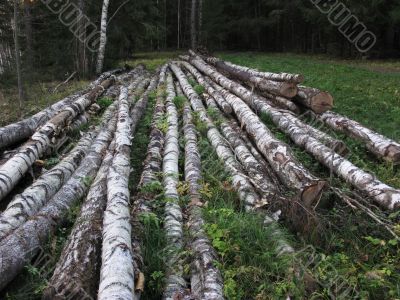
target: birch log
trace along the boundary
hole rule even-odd
[[[261,92],[261,95],[265,97],[272,102],[277,106],[290,111],[296,114],[300,114],[301,112],[301,110],[299,106],[297,105],[291,100],[280,96],[274,95],[270,93],[263,91],[265,92]]]
[[[13,230],[22,224],[30,217],[37,213],[60,188],[70,177],[76,169],[86,154],[95,136],[95,132],[90,132],[83,137],[72,152],[57,165],[52,169],[43,175],[22,193],[22,194],[15,196],[6,209],[0,216],[0,241],[8,235]]]
[[[290,82],[298,84],[303,82],[304,80],[304,76],[300,74],[281,73],[261,72],[255,69],[252,69],[244,66],[240,66],[232,63],[231,62],[223,61],[225,64],[239,71],[246,72],[252,75],[253,76],[261,77],[270,80],[275,81],[286,82]],[[207,56],[206,61],[212,64],[214,64],[217,62],[222,62],[221,60],[215,57],[208,57]]]
[[[221,71],[228,74],[232,77],[236,78],[242,81],[250,84],[258,89],[263,91],[267,91],[273,94],[285,97],[290,98],[294,97],[297,93],[297,88],[296,84],[287,82],[281,82],[264,79],[260,77],[252,75],[251,73],[239,70],[229,65],[225,64],[226,63],[217,59],[206,58],[207,62],[211,64]],[[196,58],[196,54],[193,52],[189,53]]]
[[[115,138],[115,153],[107,177],[107,206],[104,214],[103,227],[102,261],[98,297],[99,300],[120,299],[132,299],[134,292],[134,276],[131,237],[131,229],[129,205],[129,190],[128,185],[130,170],[131,126],[131,119],[129,113],[130,109],[128,99],[128,89],[122,86],[119,99],[118,123]]]
[[[236,160],[229,146],[209,118],[208,118],[201,100],[191,87],[181,70],[177,66],[171,65],[171,68],[179,80],[186,96],[190,99],[194,111],[198,112],[202,121],[207,124],[208,138],[220,159],[224,164],[226,170],[232,178],[232,183],[234,188],[238,193],[240,199],[243,203],[247,211],[252,212],[256,212],[256,206],[261,199],[254,189],[247,176],[244,175],[240,165]],[[277,237],[282,236],[280,232],[279,227],[275,227],[271,232],[277,243],[277,251],[280,255],[293,253],[293,248],[285,240]],[[261,211],[260,212],[266,219],[271,220],[271,218],[267,216],[265,212]]]
[[[188,220],[187,224],[191,238],[190,242],[190,246],[193,252],[193,260],[191,264],[191,285],[192,293],[195,299],[208,300],[215,300],[224,299],[223,292],[223,281],[219,269],[215,267],[215,263],[218,259],[214,249],[204,230],[205,223],[203,219],[201,207],[203,203],[200,192],[201,170],[201,159],[197,144],[197,133],[192,121],[192,117],[190,105],[186,102],[183,114],[185,145],[185,181],[189,183],[190,195],[191,200],[188,210]]]
[[[166,284],[163,295],[163,299],[174,299],[183,293],[187,285],[183,275],[183,268],[179,262],[179,255],[183,248],[183,233],[182,224],[183,218],[181,208],[179,204],[179,197],[177,189],[177,185],[179,180],[179,170],[178,166],[179,152],[178,113],[173,101],[176,95],[172,75],[168,72],[167,79],[167,88],[166,109],[168,128],[165,139],[165,143],[163,163],[163,168],[165,196],[167,202],[165,205],[165,217],[164,224],[166,235],[167,247],[166,260],[167,264],[166,277]]]
[[[113,80],[107,80],[87,95],[78,99],[68,107],[63,110],[50,120],[38,131],[32,136],[31,140],[24,145],[20,151],[7,161],[4,165],[0,166],[0,200],[2,200],[14,187],[36,160],[43,155],[47,148],[51,145],[52,139],[56,137],[74,118],[85,110],[89,105],[93,103],[102,92],[112,84]]]
[[[165,135],[159,127],[159,123],[161,122],[163,117],[165,113],[164,95],[165,87],[164,88],[166,73],[167,66],[164,66],[160,74],[159,86],[159,90],[157,94],[157,98],[152,119],[149,145],[148,146],[146,158],[144,163],[144,167],[141,179],[139,186],[144,186],[150,183],[158,180],[158,175],[161,171],[162,157],[162,152],[164,144]]]
[[[157,98],[153,114],[150,135],[150,139],[142,172],[140,182],[137,188],[138,192],[132,199],[133,207],[131,214],[132,218],[132,244],[134,264],[135,280],[135,294],[134,299],[139,299],[144,289],[143,285],[144,281],[143,269],[144,263],[138,233],[141,229],[139,217],[142,213],[147,213],[152,211],[151,202],[156,195],[151,192],[146,192],[142,191],[142,188],[151,183],[158,182],[158,174],[161,173],[162,156],[162,152],[164,140],[164,133],[157,128],[158,121],[164,116],[164,89],[163,89],[165,80],[167,65],[164,65],[161,70],[159,77]]]
[[[286,144],[276,139],[255,113],[244,103],[242,99],[228,92],[224,88],[219,90],[234,110],[241,124],[246,127],[246,130],[254,140],[257,146],[281,180],[288,187],[300,192],[301,199],[308,205],[319,199],[328,182],[320,179],[311,174],[294,156],[290,147]],[[197,68],[223,86],[231,90],[250,103],[256,104],[257,97],[241,86],[230,80],[206,65],[202,60],[197,58],[190,60]]]
[[[107,72],[101,75],[98,79],[93,82],[85,89],[65,98],[43,110],[28,118],[13,124],[0,128],[0,149],[2,149],[27,139],[32,135],[33,135],[38,128],[43,125],[52,117],[58,112],[74,101],[79,97],[89,92],[93,89],[97,87],[105,80],[112,75],[116,73],[121,70],[116,70],[111,72]]]
[[[400,144],[397,142],[388,138],[365,127],[359,123],[346,117],[330,111],[324,113],[318,117],[321,120],[327,125],[333,129],[365,143],[367,148],[378,157],[390,162],[400,163]]]
[[[39,252],[43,250],[44,245],[54,231],[65,220],[68,210],[81,199],[88,190],[87,179],[95,177],[114,133],[115,129],[115,121],[110,121],[108,125],[102,130],[96,138],[83,162],[74,173],[68,181],[44,207],[34,216],[0,242],[0,256],[2,260],[0,266],[0,290],[2,290]]]
[[[353,186],[363,192],[382,207],[389,210],[394,210],[400,208],[400,190],[395,189],[381,182],[372,175],[357,167],[348,160],[341,156],[335,153],[329,148],[311,136],[305,131],[298,127],[294,124],[284,119],[277,116],[276,118],[279,123],[282,130],[289,135],[294,142],[311,154],[321,163],[341,177]]]
[[[274,183],[269,180],[267,173],[263,172],[260,161],[259,163],[250,151],[245,143],[237,132],[233,130],[228,121],[224,116],[220,115],[218,120],[220,124],[219,126],[221,131],[223,135],[232,147],[238,159],[243,166],[245,171],[248,175],[250,180],[257,189],[262,193],[264,197],[271,198],[277,197],[278,190]],[[215,112],[220,113],[222,112],[219,109]],[[206,93],[205,98],[210,97]]]
[[[252,93],[246,93],[246,90],[241,90],[245,93],[241,94],[245,96],[248,104],[251,104],[254,109],[259,112],[263,109],[269,113],[266,114],[270,114],[269,111],[278,113],[288,119],[299,127],[308,132],[310,135],[319,140],[336,152],[341,155],[347,155],[349,152],[349,150],[343,141],[336,139],[324,132],[307,124],[291,113],[290,109],[286,110],[276,108],[272,102],[265,98],[256,94],[251,99]],[[219,86],[209,78],[207,78],[208,82],[218,91],[223,91],[220,86]],[[267,109],[264,109],[267,106]]]
[[[273,108],[265,102],[260,101],[254,96],[253,101],[256,108],[260,113],[264,113],[270,116],[275,125],[284,132],[299,146],[303,148],[312,155],[321,163],[358,189],[364,192],[376,202],[383,207],[391,210],[395,209],[399,206],[400,198],[400,191],[384,184],[378,180],[373,176],[358,168],[345,158],[337,154],[330,148],[314,137],[308,130],[292,121],[287,116],[286,112],[282,112]],[[220,91],[228,101],[230,96],[233,100],[235,96],[227,92]],[[240,105],[234,106],[232,103],[232,107],[236,108]],[[240,120],[240,115],[237,114]],[[306,203],[310,203],[308,200]]]
[[[232,185],[238,193],[239,197],[246,209],[250,211],[254,209],[254,205],[258,202],[260,198],[248,178],[244,173],[241,165],[237,161],[229,145],[212,122],[207,115],[206,110],[201,100],[189,83],[180,69],[175,65],[171,64],[170,67],[178,79],[186,97],[188,98],[194,111],[199,114],[200,120],[206,124],[207,128],[207,137],[219,158],[224,164],[225,169],[232,176]]]
[[[327,92],[319,90],[319,89],[302,86],[299,86],[297,95],[294,97],[294,101],[310,109],[316,113],[319,114],[323,113],[332,109],[334,104],[334,99],[331,94]]]
[[[229,124],[233,130],[235,130],[237,133],[245,143],[250,151],[254,157],[258,162],[263,170],[268,176],[269,178],[274,184],[277,189],[282,191],[281,185],[282,185],[278,177],[271,167],[260,152],[253,143],[245,131],[241,129],[239,124],[236,120],[232,118],[229,122]]]
[[[64,247],[54,272],[43,294],[42,300],[61,300],[65,299],[70,295],[74,295],[74,299],[85,299],[85,297],[96,298],[99,276],[102,233],[102,221],[107,199],[107,174],[113,158],[112,152],[114,144],[112,143],[109,150],[106,155],[97,175],[91,187],[70,235],[66,244]]]
[[[208,94],[213,97],[213,98],[221,109],[227,114],[231,114],[232,113],[232,109],[231,107],[219,93],[207,82],[200,72],[198,72],[196,68],[193,67],[193,66],[186,62],[181,62],[181,63],[196,79],[199,83],[199,84],[203,86]]]

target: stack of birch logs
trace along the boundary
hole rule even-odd
[[[290,146],[278,139],[262,120],[260,114],[267,115],[276,127],[290,138],[295,144],[373,203],[386,210],[400,209],[400,191],[383,183],[379,179],[354,165],[346,156],[347,148],[342,141],[306,123],[298,114],[308,109],[320,120],[333,129],[364,142],[368,150],[380,159],[400,163],[400,145],[348,118],[333,112],[333,97],[327,92],[300,85],[304,80],[303,75],[261,72],[190,51],[188,55],[162,66],[152,75],[141,65],[128,72],[117,70],[103,74],[86,89],[68,97],[29,118],[0,129],[0,200],[4,207],[0,212],[0,290],[6,289],[35,257],[44,250],[49,238],[66,220],[69,211],[79,205],[80,209],[73,227],[43,294],[43,299],[139,299],[145,290],[144,270],[147,263],[142,256],[140,229],[140,214],[155,213],[156,192],[145,188],[157,184],[163,187],[164,203],[161,218],[166,237],[165,266],[165,283],[163,299],[224,299],[223,280],[215,262],[219,259],[204,229],[203,208],[205,204],[201,191],[203,156],[199,147],[199,134],[195,125],[200,121],[206,130],[205,135],[230,178],[232,187],[248,213],[261,214],[265,222],[259,226],[274,228],[273,234],[279,255],[292,255],[295,250],[280,234],[275,211],[280,208],[285,215],[284,206],[294,200],[307,209],[314,209],[329,186],[328,181],[313,174],[295,156]],[[138,125],[149,108],[153,110],[147,150],[142,170],[132,169],[130,160]],[[48,155],[54,155],[67,144],[70,131],[81,127],[82,123],[90,125],[73,148],[60,156],[59,164],[37,175],[30,171]],[[92,123],[91,116],[101,111],[95,100],[102,96],[114,99],[102,114],[100,122]],[[183,205],[179,193],[180,173],[188,188],[188,203]],[[191,252],[190,274],[186,277],[181,254],[183,250]],[[129,179],[133,172],[141,175],[138,186],[130,188]],[[203,93],[197,94],[194,84],[203,86]],[[177,107],[177,99],[184,99],[183,107]],[[34,175],[32,184],[27,178]],[[184,161],[183,166],[178,163],[182,157]]]

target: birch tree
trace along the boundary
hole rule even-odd
[[[110,0],[103,0],[102,13],[101,17],[100,40],[98,54],[97,59],[96,70],[97,74],[101,73],[103,68],[105,53],[107,38],[107,21],[108,9]]]

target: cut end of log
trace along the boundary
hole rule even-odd
[[[387,149],[387,154],[385,158],[387,161],[392,162],[397,165],[399,165],[400,163],[400,147],[397,145],[390,145]]]
[[[334,104],[334,100],[333,96],[330,93],[321,91],[321,92],[317,94],[312,98],[311,103],[311,107],[310,107],[315,113],[320,114],[321,114],[332,109]]]
[[[320,180],[320,181],[315,182],[315,184],[308,186],[302,191],[301,195],[301,199],[302,203],[304,203],[306,207],[311,207],[319,201],[322,195],[322,194],[328,187],[329,186],[327,181]]]
[[[281,92],[284,97],[291,98],[295,97],[297,95],[298,91],[297,85],[293,83],[282,83],[282,88]]]
[[[278,94],[278,96],[282,96],[286,98],[292,98],[296,96],[298,92],[298,89],[296,84],[295,83],[285,82],[280,82],[279,85],[279,92],[272,92]],[[261,87],[267,91],[270,89],[269,88],[268,84],[266,84],[265,83],[265,87]]]

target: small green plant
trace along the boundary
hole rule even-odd
[[[173,102],[178,110],[178,111],[182,111],[184,107],[186,101],[187,101],[186,97],[182,96],[176,96],[173,100]]]
[[[158,181],[154,181],[145,185],[140,188],[140,192],[147,194],[160,194],[162,193],[164,189],[162,184]]]
[[[50,158],[46,160],[45,161],[44,167],[47,169],[51,169],[52,168],[60,162],[60,159],[57,157],[52,157],[54,158]]]
[[[168,122],[167,115],[165,114],[157,121],[156,126],[157,128],[165,134],[167,133],[169,125]]]
[[[205,88],[201,85],[195,85],[194,88],[195,92],[199,95],[201,95],[205,92]]]
[[[101,107],[101,110],[103,110],[109,107],[114,101],[112,98],[104,97],[101,98],[97,100],[97,104]]]

